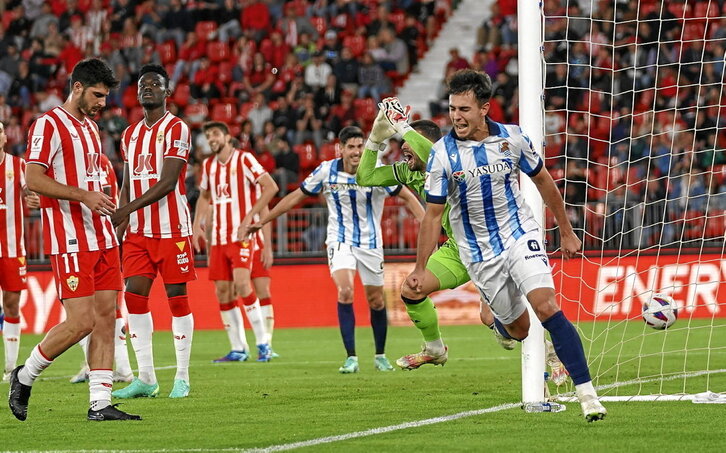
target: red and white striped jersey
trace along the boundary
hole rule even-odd
[[[59,183],[91,191],[102,191],[102,173],[100,167],[101,145],[99,132],[97,124],[89,118],[80,121],[61,107],[57,107],[42,115],[32,124],[28,134],[29,152],[26,159],[28,164],[40,164],[46,168],[45,174]],[[118,245],[116,237],[110,218],[94,212],[80,202],[50,198],[40,195],[43,225],[45,253],[51,255],[108,249]]]
[[[25,185],[25,160],[6,153],[0,163],[0,258],[11,258],[24,257],[26,253],[24,243],[24,218],[22,198]]]
[[[133,200],[141,196],[160,180],[164,159],[169,158],[180,159],[187,163],[191,147],[191,137],[189,128],[181,119],[167,111],[153,126],[147,126],[144,119],[128,127],[123,133],[121,143],[121,152],[123,160],[128,164],[129,178],[129,199]],[[131,213],[129,227],[130,232],[148,237],[159,238],[188,237],[192,235],[191,216],[186,196],[185,183],[186,163],[180,174],[174,190],[157,202]]]
[[[260,177],[267,173],[252,154],[238,149],[234,149],[226,162],[222,162],[215,156],[207,158],[204,163],[200,189],[210,191],[213,208],[213,220],[212,245],[221,245],[236,242],[237,231],[245,216],[252,208],[259,197],[261,189],[257,183]]]
[[[103,175],[102,186],[103,189],[109,188],[110,190],[109,195],[112,199],[115,205],[118,206],[119,202],[119,191],[118,182],[113,165],[110,160],[105,154],[101,154],[100,162],[101,170]]]

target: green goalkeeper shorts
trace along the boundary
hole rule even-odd
[[[439,289],[453,289],[471,280],[466,269],[459,256],[458,248],[452,238],[448,239],[437,251],[432,254],[427,263],[427,269],[433,273],[438,279],[440,283]]]

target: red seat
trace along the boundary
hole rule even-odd
[[[246,102],[239,107],[239,114],[243,119],[247,118],[249,113],[254,107],[254,103],[250,102]]]
[[[300,168],[301,172],[308,172],[314,169],[318,165],[318,161],[317,154],[315,147],[311,144],[303,144],[299,145],[295,145],[292,150],[299,156],[300,164]]]
[[[213,121],[218,121],[227,124],[233,123],[237,115],[237,109],[235,104],[218,103],[212,108],[211,119]]]
[[[122,97],[122,105],[128,109],[135,108],[138,104],[137,97],[137,88],[135,84],[133,85],[129,85],[125,90]]]
[[[190,95],[190,87],[188,83],[177,84],[172,99],[173,103],[177,105],[181,109],[185,108],[189,103]]]
[[[378,109],[375,100],[371,98],[361,98],[354,101],[354,106],[356,110],[356,114],[362,119],[366,121],[373,121],[378,113]]]
[[[209,112],[206,104],[200,103],[190,104],[184,109],[184,115],[187,121],[190,125],[194,127],[198,127],[202,125],[207,119]]]
[[[162,65],[176,63],[177,52],[176,51],[176,45],[174,41],[167,41],[162,43],[157,46],[157,51],[159,55]]]
[[[215,63],[228,60],[230,56],[230,50],[228,44],[224,42],[216,41],[212,41],[207,44],[207,55],[210,60]]]
[[[223,84],[228,84],[232,81],[233,77],[233,64],[228,61],[222,61],[218,63],[219,72],[218,73],[218,81]]]
[[[350,48],[353,55],[357,58],[361,56],[364,52],[366,48],[366,42],[365,37],[360,35],[354,36],[346,36],[343,41],[343,46]]]
[[[196,23],[195,29],[198,39],[205,41],[211,40],[213,38],[212,34],[216,33],[217,29],[217,23],[213,21],[201,21]]]
[[[330,143],[324,143],[320,150],[319,157],[321,161],[325,161],[334,159],[338,156],[337,148],[337,144],[334,142]]]

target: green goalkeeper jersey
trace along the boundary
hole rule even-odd
[[[376,167],[377,159],[377,151],[366,148],[361,159],[356,175],[357,183],[364,186],[387,186],[401,184],[405,185],[425,199],[424,186],[426,176],[424,172],[412,171],[406,162],[397,162],[392,165],[387,165]],[[423,162],[427,162],[433,143],[414,130],[410,130],[404,134],[404,139]],[[442,226],[451,243],[455,245],[449,219],[450,206],[447,202],[442,218]]]

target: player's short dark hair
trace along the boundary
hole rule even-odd
[[[95,58],[92,58],[83,60],[76,64],[72,72],[71,79],[71,86],[77,82],[79,82],[85,87],[93,86],[101,83],[110,89],[116,88],[119,84],[119,80],[116,79],[110,67],[102,60]]]
[[[229,129],[227,125],[225,123],[217,121],[211,121],[205,123],[202,128],[205,134],[208,130],[216,128],[221,130],[224,134],[229,134]]]
[[[169,87],[168,86],[169,82],[169,76],[167,72],[163,66],[154,64],[148,64],[143,66],[140,70],[138,75],[139,79],[146,73],[154,73],[158,74],[162,76],[165,82],[165,86]]]
[[[432,142],[436,142],[441,138],[442,134],[440,127],[434,122],[430,120],[421,119],[423,120],[417,120],[410,123],[410,126],[414,129]]]
[[[471,91],[478,102],[481,105],[489,101],[492,95],[492,83],[488,74],[470,69],[465,69],[455,72],[448,81],[448,86],[449,94],[462,94]]]
[[[362,130],[358,127],[354,126],[347,126],[340,130],[338,137],[341,144],[344,145],[352,138],[364,138],[364,134]]]

